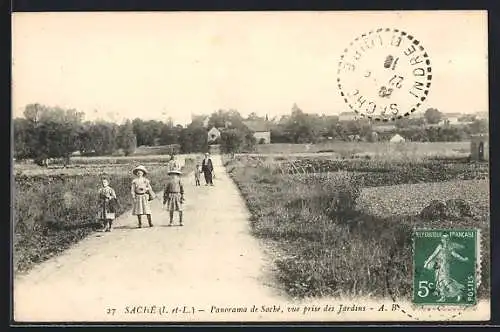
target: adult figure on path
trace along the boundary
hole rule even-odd
[[[213,186],[212,175],[213,177],[213,164],[211,159],[209,153],[205,153],[205,157],[202,162],[202,172],[204,173],[205,181],[207,186],[209,185]]]
[[[144,176],[148,173],[144,166],[140,165],[133,170],[133,174],[137,177],[132,181],[131,192],[133,200],[133,209],[132,214],[137,215],[138,219],[138,228],[142,228],[142,215],[146,215],[150,227],[153,227],[151,215],[150,200],[154,199],[154,193],[149,180]]]

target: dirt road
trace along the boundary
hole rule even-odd
[[[136,217],[127,213],[115,220],[115,229],[111,232],[91,235],[60,256],[39,265],[27,275],[17,278],[14,283],[14,303],[15,319],[23,321],[71,321],[144,320],[146,316],[139,314],[127,314],[127,307],[151,305],[174,307],[195,306],[207,311],[213,305],[271,302],[277,298],[276,290],[265,284],[270,282],[266,275],[266,263],[259,243],[249,233],[248,214],[236,187],[225,172],[220,159],[214,158],[215,178],[213,187],[194,187],[194,176],[188,176],[185,180],[186,199],[185,210],[185,226],[168,227],[168,212],[162,210],[160,200],[155,200],[152,205],[154,227],[137,229]],[[145,320],[163,320],[190,319],[187,315],[175,317],[159,314]],[[142,225],[148,225],[145,219]]]

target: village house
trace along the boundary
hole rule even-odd
[[[458,113],[443,113],[443,117],[441,121],[440,120],[439,125],[456,125],[460,123],[459,119],[463,116],[462,114]]]
[[[258,144],[271,144],[271,125],[272,123],[266,120],[258,120],[251,120],[243,121],[243,124],[252,131],[255,138]]]
[[[207,136],[207,141],[209,144],[216,141],[221,135],[221,131],[215,127],[213,127],[208,131]]]

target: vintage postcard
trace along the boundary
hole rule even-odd
[[[13,13],[12,66],[13,79],[12,286],[13,316],[17,323],[49,322],[354,322],[485,321],[490,319],[490,203],[489,182],[488,17],[486,11],[313,11],[305,12],[107,12]]]

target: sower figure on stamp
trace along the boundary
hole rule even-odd
[[[133,170],[133,174],[137,176],[132,182],[131,191],[132,196],[133,200],[133,215],[137,215],[138,219],[138,227],[141,228],[142,226],[142,215],[146,215],[150,227],[154,227],[153,226],[151,215],[151,210],[149,201],[154,199],[155,195],[153,191],[149,180],[145,176],[147,172],[144,166],[138,166]]]
[[[184,189],[180,175],[181,175],[180,169],[173,169],[168,172],[168,179],[165,186],[163,196],[163,202],[164,208],[169,211],[169,226],[172,226],[173,222],[173,216],[175,211],[179,212],[179,222],[180,226],[183,226],[183,211],[184,193]]]
[[[98,218],[103,224],[103,228],[105,232],[111,231],[112,223],[115,218],[116,206],[116,200],[117,198],[114,189],[109,186],[109,180],[106,178],[102,178],[102,187],[98,190],[99,200],[99,205]]]
[[[461,300],[463,289],[466,287],[451,277],[450,265],[451,261],[455,258],[463,262],[468,261],[468,258],[462,256],[455,251],[457,249],[463,248],[463,246],[457,243],[451,242],[448,235],[444,234],[441,239],[441,243],[436,248],[424,263],[424,268],[434,270],[435,278],[436,292],[439,297],[438,302],[444,302],[447,297],[457,297],[457,302]]]
[[[202,170],[204,174],[205,180],[207,186],[209,185],[213,186],[212,176],[213,174],[213,166],[212,161],[209,156],[209,153],[207,153],[206,152],[205,157],[202,162]]]

